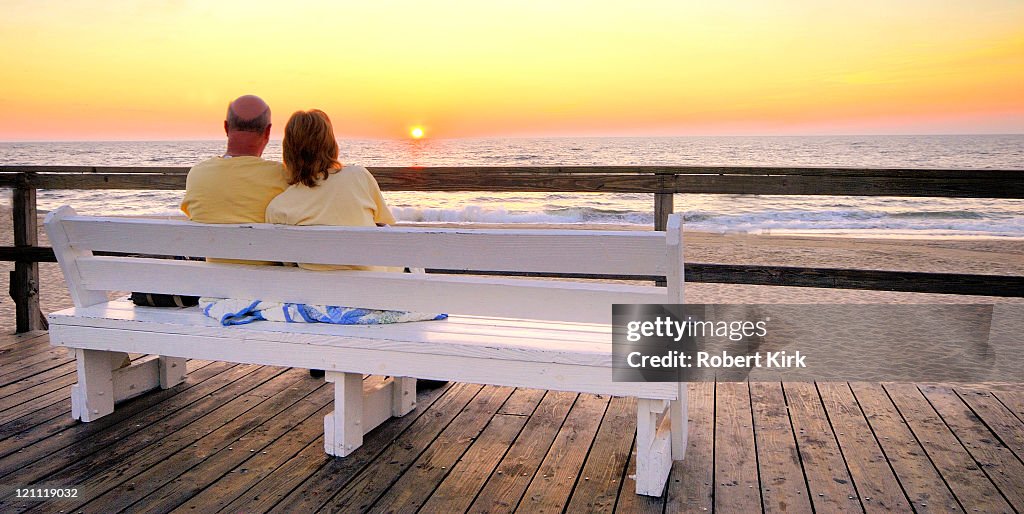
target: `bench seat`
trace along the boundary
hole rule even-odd
[[[70,308],[49,315],[52,344],[80,348],[281,366],[467,382],[662,399],[676,399],[677,384],[613,382],[609,379],[612,362],[611,329],[608,325],[454,315],[445,320],[379,325],[335,325],[316,323],[255,322],[247,325],[223,326],[196,307],[182,308],[141,307],[123,299],[85,307]],[[482,366],[463,366],[466,358],[486,360]]]

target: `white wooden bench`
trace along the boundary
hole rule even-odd
[[[72,415],[87,422],[113,412],[115,403],[156,387],[171,387],[184,379],[186,358],[327,370],[325,378],[335,384],[335,411],[325,418],[325,449],[330,455],[347,456],[361,445],[364,434],[392,416],[403,416],[415,407],[415,378],[637,397],[637,493],[661,496],[673,461],[684,458],[687,430],[685,384],[612,382],[611,305],[615,303],[683,303],[681,218],[674,214],[666,232],[548,230],[480,230],[409,228],[300,227],[269,225],[206,225],[183,221],[78,216],[69,206],[49,213],[44,223],[76,307],[49,315],[51,344],[76,349],[79,382],[72,389]],[[448,313],[448,320],[373,326],[348,326],[262,322],[225,328],[194,308],[140,308],[125,300],[108,301],[107,291],[135,291]],[[668,288],[578,281],[356,271],[313,272],[293,267],[240,265],[129,256],[98,256],[92,252],[174,256],[179,255],[273,261],[398,266],[450,269],[602,274],[667,275]],[[123,359],[123,352],[149,354],[128,367],[113,370]],[[363,374],[398,378],[363,381]]]

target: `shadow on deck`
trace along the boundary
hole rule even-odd
[[[115,413],[87,425],[70,419],[69,386],[75,382],[75,364],[65,349],[49,347],[46,332],[0,338],[0,511],[5,512],[170,512],[362,512],[599,512],[782,512],[863,511],[1010,512],[1024,510],[1024,386],[992,388],[863,383],[703,383],[690,387],[690,443],[685,461],[675,463],[664,497],[650,498],[634,495],[632,448],[635,429],[635,399],[454,383],[419,395],[417,410],[401,419],[393,419],[367,435],[363,447],[348,458],[334,459],[323,452],[323,416],[332,409],[332,388],[301,370],[190,360],[186,383],[119,404]],[[16,498],[18,488],[77,488],[77,498],[40,501]]]

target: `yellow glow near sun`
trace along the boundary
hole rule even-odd
[[[467,2],[458,0],[362,2],[242,0],[188,1],[76,0],[53,10],[48,1],[0,0],[0,140],[223,139],[222,121],[228,101],[242,94],[258,94],[273,107],[273,138],[280,138],[289,113],[316,107],[330,114],[338,137],[423,139],[427,138],[662,135],[918,133],[1024,133],[1024,2],[1012,0],[819,0],[684,2],[669,0],[564,0],[557,2]],[[231,28],[266,27],[260,52],[239,52]],[[359,19],[345,26],[343,39],[338,37],[338,19]]]
[[[423,137],[424,136],[424,132],[423,128],[419,127],[415,127],[411,129],[410,134],[414,139],[419,139]]]

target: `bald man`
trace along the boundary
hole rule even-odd
[[[186,191],[181,206],[182,211],[193,221],[204,223],[264,223],[267,204],[288,187],[288,178],[282,163],[262,159],[262,154],[269,140],[271,127],[271,112],[269,106],[257,96],[245,95],[236,99],[229,104],[223,127],[227,136],[227,148],[223,155],[205,160],[192,167],[187,176]],[[217,262],[238,262],[248,264],[272,264],[259,261],[230,261],[221,260]]]

